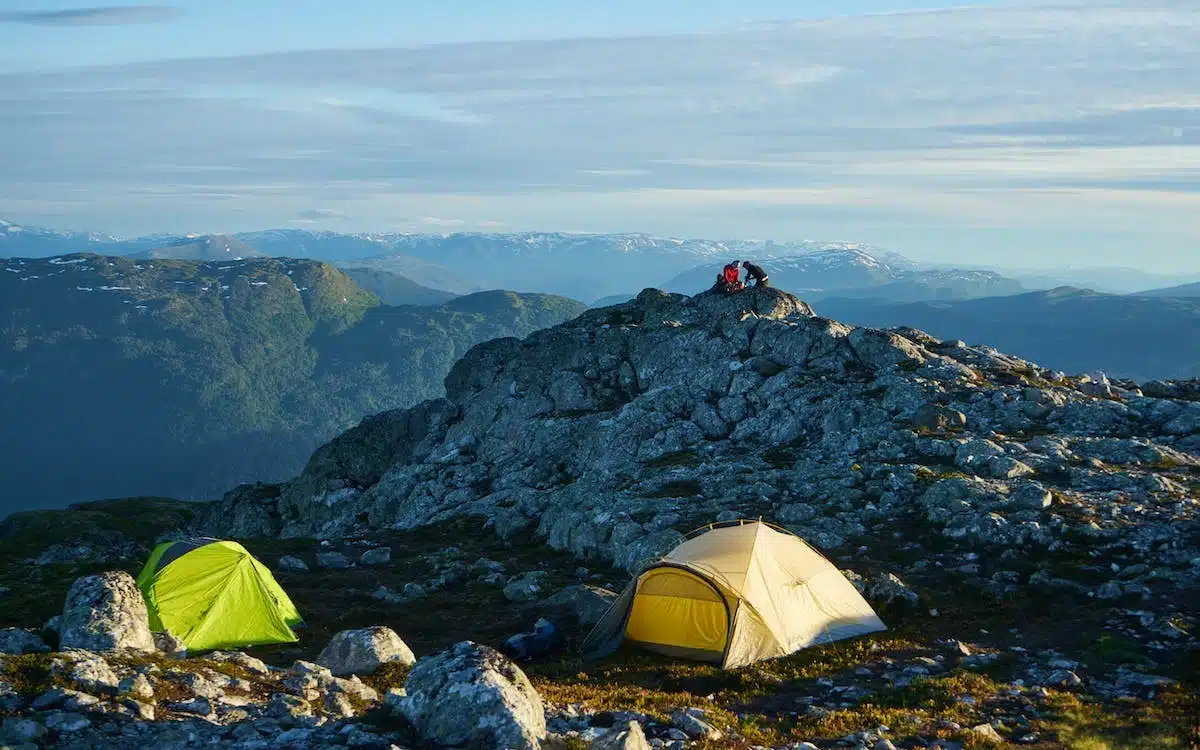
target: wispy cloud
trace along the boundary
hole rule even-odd
[[[1131,232],[1137,216],[1149,228],[1200,242],[1200,219],[1189,196],[1200,192],[1200,13],[1174,0],[1100,0],[1089,4],[966,9],[765,25],[697,35],[452,45],[407,49],[307,51],[236,58],[184,60],[0,77],[1,205],[49,206],[92,195],[94,217],[156,217],[167,200],[178,214],[218,223],[229,214],[230,194],[253,226],[311,219],[312,206],[337,205],[366,225],[391,226],[399,214],[420,227],[454,228],[498,221],[508,228],[579,226],[688,233],[829,236],[885,242],[906,221],[931,233],[963,227],[1027,226],[1062,232]],[[1161,246],[1130,239],[1129,247]]]
[[[158,22],[174,19],[183,13],[180,9],[172,6],[152,5],[112,6],[91,7],[45,11],[16,11],[0,12],[0,22],[46,25],[79,26],[122,25]]]

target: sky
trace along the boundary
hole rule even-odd
[[[693,237],[842,240],[873,243],[921,260],[1015,267],[1124,266],[1167,272],[1200,272],[1200,4],[1191,0],[952,2],[741,0],[609,0],[589,4],[542,0],[440,0],[436,3],[371,0],[193,0],[157,5],[115,2],[96,8],[49,0],[0,0],[0,217],[27,224],[130,235],[158,232],[227,232],[278,227],[307,227],[349,231],[552,231],[639,232]]]

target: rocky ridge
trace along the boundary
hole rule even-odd
[[[689,298],[648,289],[630,303],[590,311],[569,322],[519,340],[507,337],[475,346],[446,377],[446,398],[375,416],[316,451],[302,475],[274,491],[236,489],[202,518],[204,531],[232,536],[340,537],[377,529],[405,529],[462,515],[482,515],[502,537],[533,527],[551,546],[630,570],[679,541],[679,531],[724,518],[761,516],[778,521],[826,551],[883,542],[904,548],[906,524],[933,531],[951,550],[989,551],[989,560],[1059,552],[1081,540],[1117,567],[1105,592],[1134,590],[1149,577],[1194,588],[1200,568],[1197,540],[1200,476],[1200,406],[1194,382],[1137,384],[1068,376],[981,346],[935,339],[917,330],[855,328],[816,316],[805,302],[770,287],[727,297],[708,293]],[[1115,574],[1144,564],[1143,572]],[[1005,575],[988,585],[1006,586]]]

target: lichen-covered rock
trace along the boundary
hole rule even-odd
[[[417,661],[406,682],[407,695],[397,701],[399,710],[426,740],[451,747],[471,746],[513,750],[538,750],[546,733],[545,713],[541,698],[520,668],[493,649],[465,640],[446,651]]]
[[[102,693],[116,693],[119,685],[119,679],[107,661],[100,656],[89,654],[75,660],[70,670],[69,678],[85,692],[97,694]]]
[[[149,629],[146,604],[133,578],[126,572],[107,572],[78,578],[68,591],[60,625],[60,647],[64,649],[79,649],[100,652],[111,652],[125,649],[144,652],[155,652],[156,645]]]
[[[317,658],[318,663],[329,668],[333,675],[371,674],[384,664],[396,662],[411,666],[416,660],[412,651],[394,631],[384,626],[376,626],[367,628],[343,631],[336,634]]]
[[[25,654],[46,652],[50,650],[39,635],[33,631],[17,628],[1,628],[0,633],[0,654],[20,655]]]

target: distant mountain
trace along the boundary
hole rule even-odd
[[[471,269],[454,270],[440,264],[402,253],[391,253],[382,256],[360,260],[347,261],[336,264],[348,272],[352,269],[368,269],[404,278],[426,287],[457,295],[464,295],[493,288],[483,276],[476,276]]]
[[[1136,292],[1136,296],[1151,297],[1200,297],[1200,282],[1192,283],[1163,288],[1153,289]]]
[[[379,297],[384,304],[397,306],[402,305],[416,305],[425,306],[442,304],[460,296],[449,292],[424,286],[402,276],[386,271],[373,268],[355,267],[341,269],[363,288]]]
[[[969,300],[901,304],[845,298],[828,298],[815,305],[817,314],[853,324],[877,327],[911,326],[946,339],[961,339],[972,345],[987,345],[1068,373],[1100,370],[1111,376],[1144,380],[1158,378],[1183,378],[1200,376],[1200,299],[1113,295],[1066,287],[1053,290]]]
[[[977,270],[919,269],[901,257],[889,255],[882,258],[861,249],[832,249],[796,255],[753,259],[768,273],[772,285],[800,294],[810,301],[832,296],[879,299],[889,301],[912,301],[971,298],[1017,293],[1024,290],[1020,283],[993,272]],[[692,295],[711,287],[724,264],[712,263],[696,267],[667,281],[662,287],[667,290]]]
[[[1105,267],[1089,268],[1088,267],[1038,270],[1019,270],[997,269],[1002,273],[1018,280],[1029,290],[1046,290],[1066,286],[1085,288],[1107,293],[1120,294],[1132,293],[1144,289],[1160,288],[1183,282],[1200,282],[1200,274],[1194,273],[1181,275],[1154,273],[1135,268]]]
[[[367,415],[441,395],[443,378],[455,360],[474,344],[496,337],[519,336],[578,315],[586,306],[563,297],[496,292],[455,299],[440,307],[389,307],[331,265],[304,260],[258,259],[217,263],[75,254],[47,259],[0,259],[0,444],[0,473],[6,478],[0,516],[20,508],[58,506],[87,499],[136,495],[163,495],[189,499],[214,498],[238,482],[286,477],[299,470],[315,446]]]
[[[0,257],[43,257],[74,252],[86,252],[116,242],[116,238],[98,233],[70,232],[59,232],[47,229],[20,225],[0,218]]]
[[[603,307],[624,303],[633,299],[637,296],[637,292],[630,293],[611,295],[596,300],[589,306],[594,308]]]
[[[253,257],[261,257],[266,255],[236,237],[229,235],[208,235],[169,239],[162,245],[140,253],[127,253],[128,256],[145,258],[208,261],[242,260]]]

